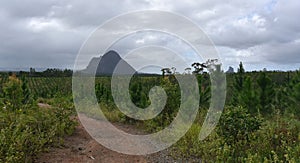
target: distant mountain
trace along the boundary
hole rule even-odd
[[[234,68],[230,66],[226,72],[227,74],[231,74],[234,73]]]
[[[127,74],[133,74],[137,71],[135,69],[124,60],[122,59],[118,53],[112,50],[110,51],[109,51],[102,56],[93,58],[85,70],[83,70],[84,73],[93,74],[93,73],[96,69],[96,75],[112,75],[117,65],[119,66],[118,71],[115,73],[118,74],[122,75]]]

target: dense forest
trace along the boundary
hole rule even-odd
[[[138,107],[145,108],[151,104],[148,95],[151,88],[155,86],[163,87],[168,96],[165,108],[158,116],[151,120],[139,121],[129,118],[120,112],[114,102],[111,91],[111,77],[96,77],[95,92],[102,109],[109,120],[126,123],[137,124],[150,133],[158,131],[170,124],[176,115],[180,105],[181,91],[175,75],[195,75],[198,81],[200,95],[199,104],[199,111],[196,121],[184,137],[170,148],[171,155],[176,158],[200,158],[206,162],[299,162],[300,144],[300,71],[259,71],[247,72],[241,62],[236,73],[226,73],[227,87],[226,104],[218,126],[211,135],[202,141],[198,140],[198,135],[210,104],[211,86],[210,73],[206,70],[208,66],[198,63],[193,63],[193,73],[177,74],[170,68],[162,68],[162,75],[151,76],[147,75],[134,75],[130,83],[130,93],[132,102]],[[19,162],[30,161],[37,153],[44,151],[47,147],[60,144],[60,138],[64,135],[71,134],[76,123],[68,118],[76,113],[72,101],[72,71],[68,70],[49,69],[43,72],[36,72],[32,68],[30,72],[9,73],[5,72],[0,73],[0,130],[0,162]],[[38,102],[48,103],[56,107],[54,111],[42,110],[36,106]],[[89,115],[96,115],[96,111],[91,110]],[[214,71],[221,71],[219,68]],[[190,67],[187,71],[192,71]]]

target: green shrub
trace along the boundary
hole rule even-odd
[[[42,110],[36,108],[25,112],[21,112],[16,115],[12,113],[8,112],[0,112],[1,121],[0,146],[0,162],[31,162],[32,157],[44,150],[50,145],[61,143],[60,140],[63,136],[67,134],[71,134],[74,129],[75,123],[68,118],[70,117],[64,117],[63,119],[56,117],[52,111]],[[11,121],[12,117],[17,121]]]
[[[247,113],[246,109],[245,109],[241,107],[235,107],[233,108],[227,108],[221,117],[219,122],[219,126],[217,131],[219,135],[223,137],[226,143],[230,145],[234,144],[241,140],[249,140],[251,134],[258,130],[261,125],[261,120],[258,118],[251,115]]]
[[[72,133],[76,124],[70,117],[74,111],[73,106],[68,103],[62,103],[59,101],[58,107],[46,109],[37,108],[37,106],[33,103],[22,104],[23,100],[24,100],[22,96],[18,96],[22,93],[21,82],[15,77],[11,77],[4,88],[5,92],[5,99],[3,103],[0,102],[0,162],[33,162],[32,158],[52,145],[58,145],[63,142],[61,141],[64,136]]]

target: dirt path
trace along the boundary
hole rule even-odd
[[[174,162],[170,156],[168,156],[167,151],[162,151],[155,154],[150,155],[146,156],[133,156],[121,154],[110,150],[104,147],[94,140],[86,131],[83,126],[79,123],[73,135],[65,138],[64,142],[64,146],[60,148],[51,148],[49,152],[41,154],[35,162],[48,163],[56,163],[54,162],[61,163],[74,163],[89,162],[93,163],[95,162],[100,163],[98,162],[109,163],[133,163],[140,162],[138,163],[153,162]],[[116,122],[115,126],[129,133],[136,134],[141,134],[141,131],[137,130],[134,126],[121,124]],[[81,116],[81,120],[83,118],[84,121],[96,121],[86,116]],[[101,123],[98,124],[101,125]]]

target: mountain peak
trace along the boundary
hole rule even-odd
[[[111,50],[107,52],[102,56],[102,60],[104,58],[109,58],[113,59],[120,60],[122,59],[119,54],[115,51],[113,50]]]
[[[98,57],[92,59],[87,67],[84,71],[85,72],[91,74],[96,70],[96,75],[111,75],[113,74],[116,67],[119,66],[117,74],[132,74],[136,72],[133,67],[123,60],[117,52],[113,50],[111,50],[107,52],[102,56]]]
[[[114,50],[110,50],[103,55],[115,55],[119,56],[119,54]]]

